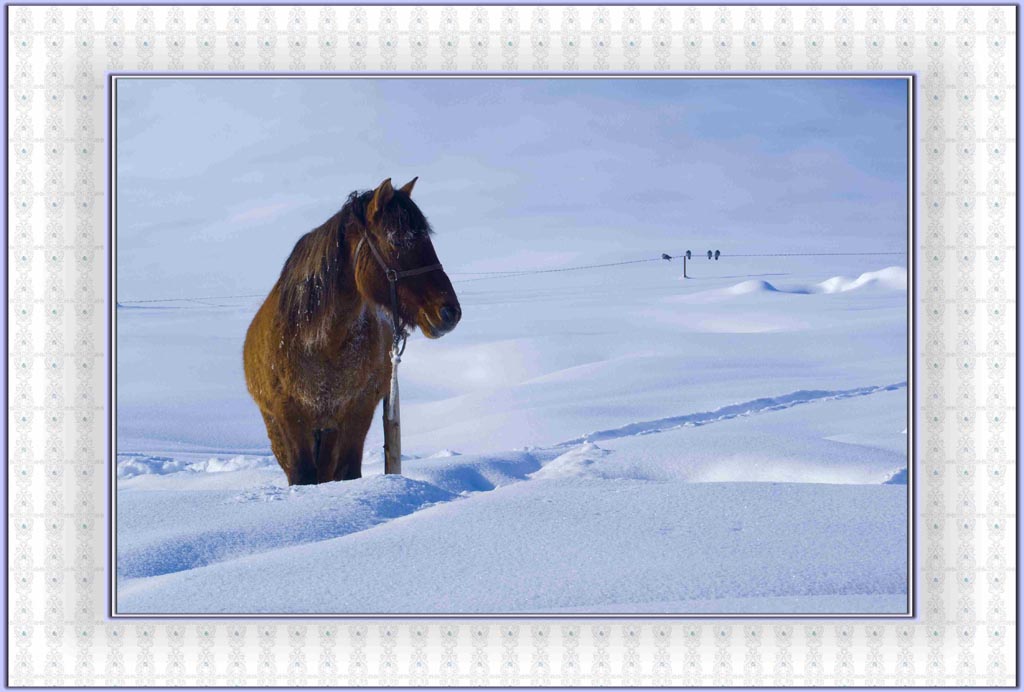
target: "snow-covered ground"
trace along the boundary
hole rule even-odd
[[[290,489],[270,453],[262,422],[244,387],[240,346],[259,299],[129,304],[117,308],[117,610],[121,613],[901,613],[907,608],[907,356],[906,273],[903,257],[728,257],[718,260],[693,259],[685,281],[678,261],[480,281],[453,274],[465,316],[456,331],[440,340],[411,337],[401,368],[404,477],[383,476],[379,424],[367,439],[362,480]],[[446,262],[443,231],[435,241]]]

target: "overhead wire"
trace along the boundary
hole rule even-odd
[[[455,280],[460,283],[535,275],[569,272],[607,268],[645,263],[660,262],[682,258],[686,251],[672,255],[664,254],[660,256],[615,262],[580,265],[565,267],[472,272],[448,272],[451,277],[471,277]],[[805,252],[721,254],[719,258],[783,257],[846,256],[869,256],[906,255],[906,251],[887,251],[885,252]],[[266,293],[165,298],[131,299],[117,300],[117,306],[175,302],[195,302],[201,304],[205,300],[221,300],[265,297]]]

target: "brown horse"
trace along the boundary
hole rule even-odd
[[[430,238],[431,230],[427,220],[410,197],[416,178],[396,191],[388,178],[373,191],[351,193],[343,208],[320,227],[301,236],[285,263],[279,278],[249,326],[244,346],[244,368],[248,389],[263,415],[272,449],[291,486],[360,478],[364,440],[377,406],[387,394],[392,369],[389,350],[407,328],[418,327],[428,338],[437,338],[454,329],[462,314],[452,283],[441,268]]]

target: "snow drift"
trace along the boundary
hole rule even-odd
[[[905,268],[893,266],[881,270],[862,273],[857,278],[852,280],[839,276],[833,277],[817,285],[819,292],[828,293],[837,293],[851,291],[864,288],[878,288],[886,290],[907,290],[907,273]]]
[[[865,271],[846,259],[809,263],[794,274],[724,263],[694,267],[705,276],[683,284],[638,265],[609,274],[544,275],[526,285],[508,280],[457,285],[465,316],[458,330],[438,342],[411,337],[402,370],[404,477],[384,477],[379,423],[370,429],[361,480],[290,489],[269,451],[262,422],[245,391],[238,355],[252,305],[244,302],[124,311],[118,314],[118,415],[116,479],[116,608],[118,613],[757,613],[902,612],[906,609],[908,460],[906,454],[905,271]]]
[[[765,280],[757,279],[746,280],[728,287],[690,294],[680,297],[684,300],[705,299],[703,300],[725,299],[732,297],[766,294],[786,294],[803,295],[844,293],[861,289],[871,289],[887,291],[905,291],[907,287],[907,273],[904,267],[891,266],[880,270],[865,272],[854,279],[839,275],[811,284],[774,284]]]

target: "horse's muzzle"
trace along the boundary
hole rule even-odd
[[[439,309],[436,319],[426,319],[430,329],[421,329],[428,338],[436,339],[452,331],[461,319],[461,307],[456,303],[452,304],[446,304]]]
[[[440,326],[445,332],[450,331],[457,325],[461,318],[461,307],[457,304],[450,304],[442,307],[439,312],[441,322]]]

